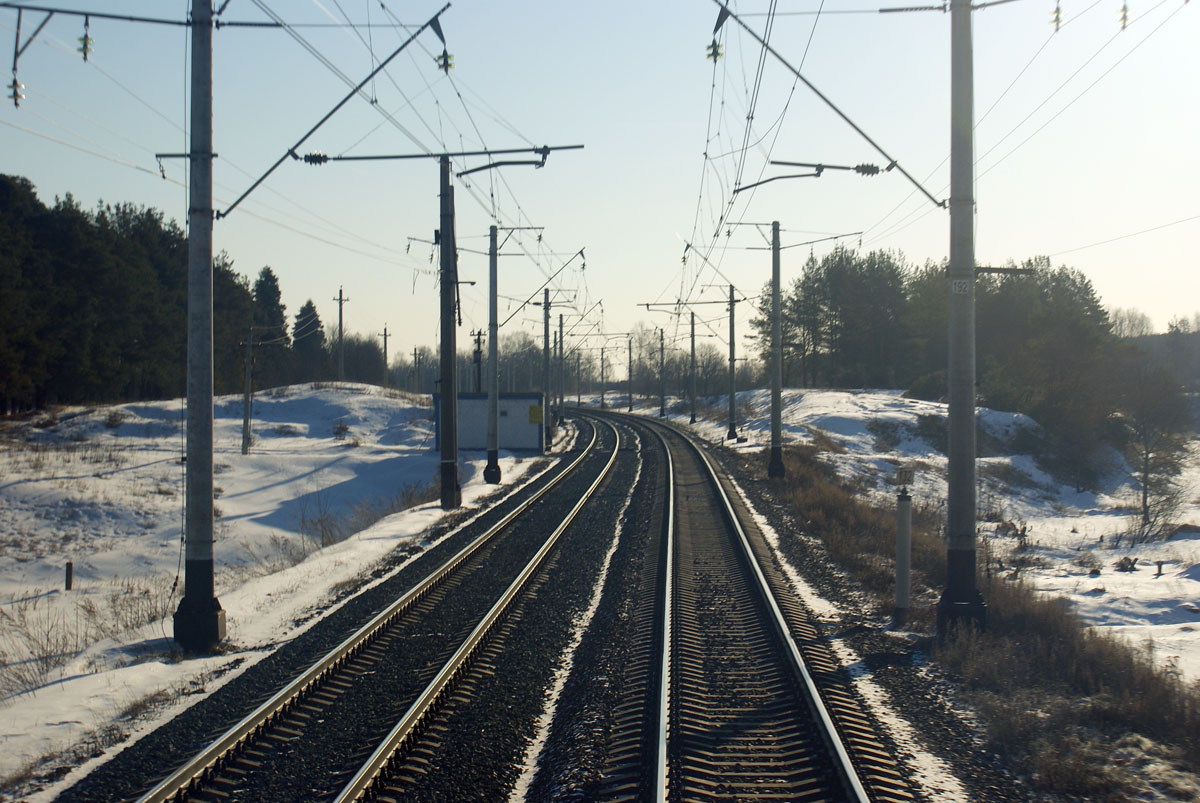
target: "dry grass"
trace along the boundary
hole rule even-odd
[[[1148,740],[1168,773],[1200,771],[1200,683],[1186,684],[1175,666],[1155,663],[1152,652],[1083,625],[1061,600],[1037,594],[1008,574],[984,573],[978,580],[990,612],[987,632],[966,631],[934,650],[934,658],[961,677],[969,698],[987,727],[989,748],[999,753],[1038,790],[1107,803],[1137,799],[1136,781],[1128,766],[1114,766],[1113,750],[1131,741]],[[789,479],[776,484],[775,491],[790,502],[809,534],[821,538],[834,561],[853,575],[871,596],[881,614],[891,609],[893,588],[895,524],[892,511],[867,506],[815,459],[815,447],[784,451]],[[941,516],[938,509],[913,510],[913,599],[930,603],[913,609],[912,626],[931,628],[936,615],[932,606],[945,582],[945,551],[940,538]],[[980,549],[980,569],[991,564],[984,547]],[[1190,790],[1173,799],[1191,800]]]
[[[0,698],[38,689],[89,646],[107,638],[115,638],[165,618],[171,613],[173,584],[170,577],[116,579],[99,587],[80,588],[65,595],[34,588],[22,597],[12,597],[0,605]]]

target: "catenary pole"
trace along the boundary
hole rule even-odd
[[[250,433],[251,419],[252,388],[253,342],[253,326],[248,328],[244,364],[243,423],[241,445],[241,454],[248,455],[251,437]]]
[[[212,651],[225,637],[225,613],[215,595],[213,552],[213,360],[212,55],[212,12],[210,0],[192,0],[191,145],[189,156],[191,171],[189,190],[186,447],[187,460],[185,500],[185,573],[184,594],[173,620],[174,638],[188,651]]]
[[[557,358],[556,364],[557,368],[557,408],[556,426],[561,423],[563,415],[564,389],[565,385],[564,356],[563,315],[561,312],[558,317]]]
[[[543,352],[543,380],[542,384],[543,396],[543,412],[544,450],[549,449],[551,444],[552,426],[552,415],[550,409],[552,395],[550,376],[550,348],[551,344],[550,325],[550,289],[545,288],[543,298],[544,347]]]
[[[627,381],[628,387],[628,412],[633,412],[633,368],[632,345],[632,338],[628,338],[628,377]]]
[[[664,361],[664,339],[665,333],[663,329],[659,328],[660,341],[659,368],[660,400],[660,417],[665,417],[666,410],[665,407],[665,384]]]
[[[951,0],[951,145],[949,354],[948,373],[949,407],[949,448],[947,517],[947,585],[938,606],[937,629],[942,638],[959,622],[969,622],[980,627],[985,625],[986,609],[975,583],[975,533],[976,511],[975,467],[975,335],[974,312],[975,276],[973,170],[973,62],[970,0]]]
[[[782,459],[782,429],[781,425],[782,407],[781,397],[782,383],[782,341],[780,271],[780,232],[778,220],[771,223],[772,235],[772,288],[771,311],[772,324],[771,359],[771,438],[768,471],[768,477],[780,478],[786,475]]]
[[[440,227],[439,231],[440,253],[440,370],[441,380],[439,389],[441,404],[441,509],[452,509],[461,506],[461,490],[457,474],[457,393],[455,307],[458,280],[456,246],[454,230],[454,206],[450,159],[449,155],[441,155],[440,160]]]
[[[729,392],[728,415],[728,425],[727,440],[736,440],[737,436],[736,429],[736,421],[735,398],[736,390],[735,316],[735,290],[734,285],[730,284],[729,289]]]
[[[497,299],[498,263],[498,234],[496,226],[489,226],[489,318],[488,341],[488,418],[487,441],[487,462],[484,472],[485,483],[498,484],[501,479],[501,471],[498,462],[498,403],[499,381],[498,348],[498,303]]]
[[[696,423],[696,365],[695,342],[695,312],[691,310],[690,315],[690,396],[691,408],[690,423]]]

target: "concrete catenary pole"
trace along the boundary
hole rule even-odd
[[[191,175],[189,189],[186,448],[187,458],[185,502],[185,591],[173,620],[174,636],[181,646],[190,651],[210,651],[225,638],[225,613],[215,595],[213,555],[213,360],[212,55],[212,12],[210,0],[192,0],[191,146],[189,156]]]
[[[665,383],[664,360],[664,340],[665,332],[661,327],[659,331],[660,338],[659,371],[660,397],[660,417],[665,418]]]
[[[632,338],[628,338],[628,377],[627,381],[628,389],[628,412],[633,412],[633,368],[632,345]]]
[[[449,156],[443,155],[440,159],[440,341],[441,459],[441,509],[452,509],[461,506],[461,488],[458,481],[457,468],[458,439],[457,434],[457,391],[455,306],[457,291],[457,264],[454,228],[454,205]]]
[[[693,310],[690,314],[690,390],[691,411],[690,423],[696,423],[696,364],[695,341],[695,314]]]
[[[550,409],[552,395],[550,375],[550,349],[551,345],[550,322],[551,311],[550,302],[550,289],[546,288],[543,295],[544,331],[543,378],[542,386],[543,394],[543,416],[544,448],[548,449],[551,443],[552,435],[552,415]]]
[[[975,583],[975,536],[976,514],[975,462],[975,326],[974,321],[975,283],[973,165],[973,75],[971,0],[951,0],[951,146],[949,351],[948,374],[949,405],[948,520],[947,586],[938,606],[938,635],[943,638],[959,622],[969,622],[981,627],[985,625],[986,610]]]
[[[498,260],[497,227],[492,225],[489,229],[489,317],[488,340],[488,418],[487,441],[487,462],[484,472],[484,481],[490,484],[498,484],[501,479],[501,471],[498,462],[498,403],[499,381],[498,348],[498,304],[497,300]]]
[[[560,313],[558,317],[557,358],[557,408],[556,426],[561,422],[563,415],[564,394],[565,386],[564,353],[563,314]]]
[[[768,476],[774,478],[781,478],[785,476],[785,470],[782,459],[782,428],[781,424],[782,408],[781,396],[782,382],[782,344],[779,221],[773,221],[771,225],[772,233],[772,289],[771,312],[772,323],[771,346],[771,435]]]
[[[736,383],[735,320],[735,289],[732,283],[729,287],[729,384],[728,425],[727,440],[736,440],[737,436],[736,429],[736,412],[735,405]]]
[[[243,409],[243,423],[241,445],[241,454],[248,454],[251,438],[250,430],[251,426],[252,380],[253,350],[253,327],[249,327],[247,332],[246,351],[244,359],[244,386]]]
[[[605,384],[606,380],[605,375],[605,352],[602,346],[601,350],[600,361],[600,408],[604,410],[606,406],[605,399]]]

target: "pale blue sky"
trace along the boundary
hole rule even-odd
[[[730,21],[720,35],[726,57],[715,66],[704,58],[718,7],[709,0],[607,3],[457,0],[441,18],[455,66],[447,79],[433,63],[441,44],[427,31],[369,89],[408,135],[359,98],[351,101],[302,148],[339,155],[583,144],[586,150],[551,154],[545,170],[517,167],[473,176],[457,190],[459,247],[484,251],[493,202],[505,225],[545,225],[542,243],[526,232],[505,249],[528,254],[501,259],[501,295],[525,298],[578,249],[586,248],[586,271],[577,259],[554,283],[581,309],[603,299],[604,329],[624,332],[636,321],[673,325],[636,305],[680,296],[716,301],[722,291],[702,286],[731,281],[754,295],[769,277],[769,252],[740,248],[765,244],[752,228],[736,228],[709,250],[740,159],[760,48]],[[1195,188],[1200,175],[1200,51],[1196,8],[1180,0],[1130,0],[1127,30],[1120,30],[1120,0],[1062,0],[1063,28],[1054,34],[1049,0],[1019,0],[975,12],[978,262],[993,265],[1043,254],[1086,272],[1107,305],[1141,308],[1161,330],[1169,318],[1200,310],[1200,205]],[[406,238],[429,239],[437,223],[437,162],[343,163],[312,167],[289,161],[215,229],[215,243],[251,278],[267,263],[279,274],[290,317],[311,297],[327,326],[336,325],[338,286],[345,287],[347,329],[377,335],[388,324],[393,354],[437,339],[437,296],[429,246]],[[186,29],[93,20],[94,54],[86,65],[74,50],[83,19],[56,16],[19,60],[26,100],[0,112],[0,171],[30,177],[45,203],[69,191],[88,208],[101,199],[154,206],[182,222],[186,207],[182,162],[168,160],[163,182],[152,154],[185,150]],[[897,5],[849,0],[804,2],[783,1],[771,35],[771,44],[938,198],[948,195],[949,15],[939,12],[845,13]],[[214,35],[214,136],[217,207],[223,209],[349,90],[285,30],[221,28]],[[948,219],[896,172],[869,178],[832,171],[821,178],[776,182],[738,196],[730,221],[782,222],[784,244],[861,230],[863,247],[899,249],[915,264],[947,254]],[[766,158],[844,164],[883,161],[868,145],[768,55],[765,63],[741,183],[780,173]],[[289,23],[392,21],[377,0],[231,0],[226,20],[266,20],[266,7]],[[373,67],[368,47],[349,29],[297,27],[296,31],[356,83]],[[486,328],[486,256],[462,251],[463,314],[460,344],[471,329]],[[67,7],[183,19],[190,3],[74,0]],[[383,3],[402,23],[420,25],[440,7],[440,2]],[[382,59],[407,35],[400,29],[374,28],[368,42]],[[784,251],[784,281],[797,277],[810,248]],[[761,33],[768,2],[733,6]],[[516,315],[508,328],[540,332],[539,309]],[[17,12],[0,8],[0,34],[11,44]],[[683,240],[694,240],[709,257],[682,262]],[[1091,248],[1081,247],[1190,218],[1186,222]],[[739,305],[739,331],[745,332],[749,305]],[[23,39],[41,16],[26,13]],[[714,318],[722,307],[697,308]]]

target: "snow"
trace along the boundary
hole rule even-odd
[[[228,649],[224,655],[180,661],[169,636],[179,592],[167,597],[179,563],[182,489],[180,402],[143,403],[61,413],[55,426],[10,428],[0,463],[0,648],[6,665],[23,666],[65,634],[70,658],[46,672],[32,689],[20,693],[9,685],[0,699],[0,777],[9,776],[51,754],[65,752],[65,764],[110,739],[113,725],[142,734],[193,701],[195,694],[209,692],[317,622],[339,585],[358,577],[399,545],[429,548],[422,535],[443,515],[438,503],[427,503],[387,516],[340,541],[318,549],[322,526],[329,537],[355,520],[364,525],[411,489],[431,485],[439,468],[428,401],[361,385],[339,385],[336,389],[288,388],[254,400],[254,445],[241,456],[241,398],[218,398],[214,407],[214,481],[219,492],[214,554],[218,596],[227,612]],[[131,600],[148,599],[165,617],[123,632],[99,633],[98,618],[86,616],[89,605],[104,614],[133,608]],[[460,467],[464,507],[474,507],[495,488],[482,483],[483,453],[465,453]],[[503,485],[519,482],[534,461],[501,451]],[[129,715],[148,701],[156,702],[154,715],[134,724]],[[66,561],[74,562],[74,590],[62,591]],[[86,763],[63,779],[68,784],[92,766]],[[340,438],[333,429],[340,422],[349,427]]]
[[[170,594],[181,556],[183,412],[180,400],[60,411],[57,418],[0,429],[0,779],[55,755],[74,770],[29,800],[47,800],[108,756],[93,757],[123,732],[134,740],[320,619],[339,585],[361,576],[396,546],[430,547],[423,536],[442,515],[436,502],[401,510],[407,490],[431,485],[438,468],[429,400],[359,384],[328,387],[294,386],[259,395],[254,402],[254,443],[248,455],[240,454],[241,400],[219,397],[214,408],[217,594],[227,612],[229,650],[223,655],[180,661],[169,636],[178,593]],[[981,542],[1012,571],[1014,554],[1023,558],[1020,576],[1042,592],[1065,596],[1088,624],[1152,646],[1157,660],[1173,663],[1188,680],[1200,677],[1200,463],[1193,459],[1182,477],[1187,492],[1179,521],[1190,526],[1168,541],[1115,548],[1115,535],[1128,526],[1129,478],[1114,472],[1100,492],[1077,492],[1045,475],[1028,455],[1000,447],[979,460],[979,511],[1014,527],[981,521]],[[946,418],[946,406],[884,391],[784,391],[784,442],[819,442],[824,460],[878,503],[891,505],[896,489],[891,480],[898,464],[915,467],[914,504],[939,506],[945,497],[946,458],[930,443]],[[858,677],[854,680],[939,791],[940,800],[960,800],[956,783],[901,719],[888,714],[887,700]],[[769,391],[739,393],[740,449],[761,452],[769,442]],[[979,416],[991,442],[1009,445],[1037,424],[1019,415],[981,409]],[[462,454],[463,504],[473,508],[494,489],[482,483],[483,454]],[[712,399],[712,414],[692,426],[710,442],[722,442],[726,433],[722,399]],[[835,617],[838,611],[791,570],[789,580],[821,617]],[[533,461],[502,452],[504,485],[519,482]],[[74,563],[74,590],[62,591],[66,561]],[[1117,572],[1114,564],[1123,557],[1138,558],[1134,572]],[[118,615],[142,623],[127,629],[111,625]],[[686,425],[684,405],[672,404],[672,418]],[[637,411],[657,416],[657,402]],[[51,656],[40,671],[34,655]],[[19,691],[21,673],[33,688]]]
[[[1132,546],[1115,541],[1131,524],[1129,508],[1137,491],[1128,474],[1115,469],[1105,479],[1101,490],[1081,492],[1053,480],[1029,455],[1013,450],[1023,432],[1035,433],[1038,425],[1023,415],[980,408],[977,415],[990,444],[998,444],[977,461],[979,514],[980,520],[980,556],[987,551],[1004,562],[1006,577],[1014,571],[1012,555],[1032,565],[1020,568],[1019,576],[1039,591],[1064,597],[1088,625],[1121,635],[1135,644],[1152,649],[1157,661],[1176,666],[1186,680],[1200,679],[1200,459],[1200,442],[1191,443],[1191,456],[1180,479],[1185,491],[1177,520],[1184,527],[1171,539]],[[946,457],[926,439],[946,426],[946,404],[904,398],[896,391],[791,390],[782,392],[783,443],[817,443],[828,449],[820,454],[843,479],[854,482],[876,504],[891,506],[898,488],[892,482],[897,466],[908,465],[917,469],[911,491],[914,506],[942,506],[946,497]],[[739,433],[747,441],[734,447],[753,452],[764,450],[770,443],[770,394],[767,389],[738,393]],[[717,398],[712,419],[699,419],[691,426],[710,442],[722,443],[727,432],[723,403]],[[1115,564],[1123,558],[1137,559],[1134,571],[1118,571]],[[671,415],[677,423],[686,423],[685,405],[677,405]]]

